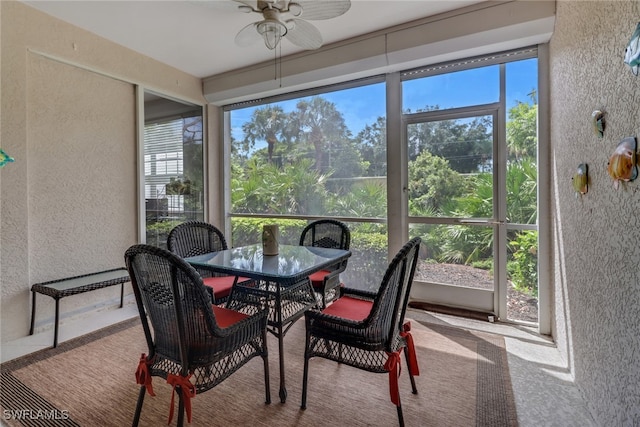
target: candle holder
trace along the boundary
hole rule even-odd
[[[278,225],[274,224],[269,225],[263,225],[262,237],[263,249],[263,255],[268,256],[274,255],[278,255],[279,237],[279,232]]]

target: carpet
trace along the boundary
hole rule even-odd
[[[10,426],[126,426],[131,424],[139,389],[134,376],[140,354],[147,351],[139,319],[132,319],[79,338],[62,343],[57,348],[44,350],[0,365],[2,419]],[[277,341],[269,334],[270,365],[272,404],[265,405],[261,358],[255,358],[217,387],[192,399],[193,413],[192,426],[318,426],[322,425],[379,426],[397,426],[397,413],[389,398],[388,375],[370,373],[319,358],[311,359],[307,407],[303,412],[300,408],[304,339],[304,322],[298,321],[285,336],[285,358],[288,398],[285,404],[279,403]],[[495,335],[412,320],[412,328],[421,374],[417,378],[418,395],[412,395],[404,360],[399,384],[406,426],[518,426],[503,338]],[[145,426],[167,425],[172,389],[161,378],[153,377],[155,397],[146,395],[140,425]]]

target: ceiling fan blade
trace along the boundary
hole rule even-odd
[[[323,40],[320,31],[313,25],[301,19],[286,20],[289,28],[285,38],[294,44],[305,49],[310,50],[316,49],[322,46]]]
[[[298,18],[312,20],[321,20],[334,18],[347,12],[350,8],[351,4],[350,0],[292,0],[291,3],[298,3],[302,8],[302,13]]]
[[[235,38],[235,44],[241,47],[246,47],[251,45],[258,41],[262,40],[261,35],[257,31],[257,23],[251,23],[238,32]]]
[[[254,9],[258,8],[257,7],[257,0],[232,0],[232,2],[239,3],[250,7]]]
[[[225,1],[217,0],[186,0],[190,3],[200,6],[218,10],[223,11],[231,11],[229,12],[237,11],[243,5],[250,7],[255,8],[257,4],[257,0],[223,0]]]

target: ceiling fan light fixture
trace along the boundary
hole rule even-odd
[[[281,22],[277,20],[273,19],[265,19],[257,24],[257,29],[258,33],[262,36],[264,41],[267,48],[271,50],[275,49],[278,44],[283,36],[287,33],[287,27]]]

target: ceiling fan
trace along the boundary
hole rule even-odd
[[[232,0],[239,4],[236,9],[248,13],[258,13],[262,15],[262,20],[251,23],[238,32],[235,38],[236,45],[244,47],[248,46],[259,40],[263,40],[268,49],[274,50],[283,37],[299,47],[309,50],[316,49],[322,46],[323,40],[319,30],[306,20],[323,20],[337,17],[347,12],[351,5],[350,0]]]

